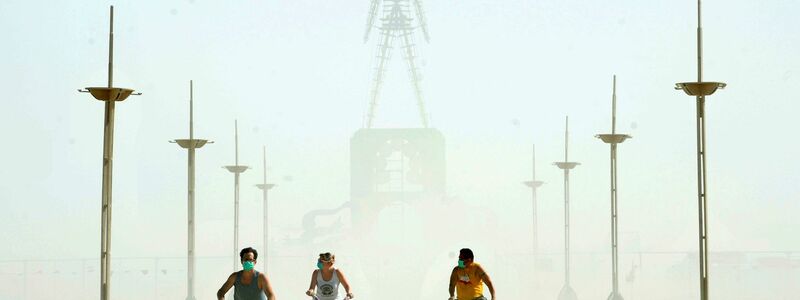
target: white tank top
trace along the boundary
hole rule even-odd
[[[336,269],[333,269],[333,274],[330,281],[325,281],[322,276],[322,270],[317,271],[317,280],[316,295],[319,300],[341,300],[338,296],[338,291],[340,282],[337,274]]]

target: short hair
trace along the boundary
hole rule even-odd
[[[467,248],[464,248],[459,251],[459,257],[463,258],[464,259],[474,259],[474,255],[471,249]]]
[[[253,253],[255,259],[257,260],[258,256],[258,252],[253,248],[252,247],[248,247],[241,250],[239,256],[240,254],[240,259],[242,259],[243,260],[245,255],[248,253]]]
[[[330,262],[334,260],[335,259],[335,255],[329,252],[325,252],[327,253],[320,253],[319,255],[319,259],[326,262]]]

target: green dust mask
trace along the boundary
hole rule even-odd
[[[458,260],[458,267],[463,269],[464,267],[465,269],[465,262],[462,260]]]
[[[317,264],[317,268],[321,270],[323,269],[323,263],[320,261],[318,261]]]
[[[243,268],[245,271],[249,271],[254,269],[254,267],[255,263],[251,261],[245,261],[243,264]]]

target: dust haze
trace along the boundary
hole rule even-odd
[[[491,277],[499,299],[557,299],[567,282],[579,299],[609,298],[613,284],[610,146],[595,135],[612,133],[612,104],[614,108],[614,133],[632,136],[617,146],[618,288],[624,299],[700,299],[700,272],[696,101],[674,85],[697,80],[697,1],[451,1],[413,0],[216,2],[210,1],[8,1],[0,2],[0,22],[4,43],[0,48],[1,128],[4,142],[0,155],[0,299],[101,299],[101,230],[104,103],[77,89],[107,86],[109,51],[109,6],[114,5],[113,85],[143,93],[115,103],[110,273],[110,299],[137,299],[212,299],[229,274],[240,269],[237,249],[252,247],[260,252],[255,269],[268,274],[278,299],[304,299],[319,253],[333,252],[357,299],[448,299],[448,282],[461,248],[470,248]],[[709,297],[716,299],[797,299],[800,294],[800,220],[798,142],[796,136],[800,76],[799,2],[778,0],[762,2],[708,0],[703,2],[703,80],[728,84],[705,99]],[[192,138],[212,141],[195,150],[194,225],[194,289],[189,291],[187,151],[170,141],[190,138],[190,80],[192,81]],[[566,275],[565,194],[564,161],[581,163],[569,171],[569,271]],[[235,186],[232,165],[249,166],[238,175],[238,244],[234,246]],[[266,195],[258,184],[271,184]]]

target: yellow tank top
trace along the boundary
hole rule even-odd
[[[456,295],[458,300],[471,300],[479,297],[483,295],[483,282],[478,271],[480,265],[473,262],[471,265],[463,269],[459,268],[456,271]]]

